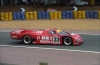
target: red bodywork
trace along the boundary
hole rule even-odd
[[[63,38],[67,36],[71,37],[72,39],[73,45],[80,45],[83,41],[84,40],[80,37],[81,36],[75,33],[71,33],[67,32],[66,34],[59,34],[58,29],[54,28],[52,29],[40,30],[32,30],[22,29],[10,32],[11,36],[12,39],[21,40],[22,40],[22,38],[26,35],[32,36],[30,37],[36,40],[31,43],[34,44],[63,44]],[[50,34],[50,31],[52,30],[56,32],[56,34]],[[57,38],[57,42],[56,40]]]

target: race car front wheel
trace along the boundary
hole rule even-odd
[[[67,45],[71,45],[72,43],[72,38],[70,37],[64,37],[64,44]]]
[[[32,38],[29,36],[27,35],[23,37],[22,42],[25,44],[31,44],[32,42]]]

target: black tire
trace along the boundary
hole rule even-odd
[[[63,45],[68,45],[66,46],[72,45],[72,38],[70,37],[64,37],[63,43],[65,44]]]
[[[32,38],[30,37],[32,36],[26,35],[22,38],[22,42],[25,44],[31,44],[32,42]]]

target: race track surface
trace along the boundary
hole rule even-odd
[[[91,34],[80,34],[80,36],[84,39],[84,43],[79,46],[73,46],[57,45],[26,45],[21,43],[21,41],[17,40],[12,40],[10,37],[10,33],[8,33],[12,30],[9,31],[5,30],[1,29],[3,30],[0,30],[0,62],[5,63],[19,65],[39,65],[39,62],[48,62],[48,65],[100,65],[100,35],[99,33],[99,36],[97,32],[90,32]],[[85,52],[73,51],[67,50],[67,49],[85,51]],[[41,49],[44,48],[57,48],[53,50],[54,49]],[[57,49],[64,49],[66,50],[55,50]],[[89,52],[86,52],[87,51],[93,51],[93,53]],[[74,31],[76,34],[76,32],[81,33],[78,31]],[[96,34],[97,35],[90,35],[92,34]],[[22,48],[21,46],[26,46]],[[38,48],[33,48],[33,47],[37,47]],[[95,52],[99,52],[99,53],[95,53]],[[14,46],[12,47],[11,47],[9,46]],[[82,32],[85,33],[87,32]],[[8,48],[7,46],[8,44]],[[15,46],[17,47],[13,47]]]
[[[8,32],[0,32],[0,45],[8,45],[21,46],[25,46],[38,47],[48,48],[52,48],[65,49],[79,50],[89,51],[93,51],[100,52],[100,35],[92,35],[84,34],[80,34],[80,36],[84,39],[84,43],[79,46],[72,46],[58,45],[26,45],[21,43],[21,41],[17,40],[12,40],[10,37],[10,33]]]
[[[79,52],[73,51],[67,51],[57,50],[45,49],[25,48],[20,48],[4,47],[0,47],[0,62],[5,63],[19,65],[39,65],[39,62],[47,62],[48,64],[49,65],[100,65],[100,54],[96,53]]]

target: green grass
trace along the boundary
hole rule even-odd
[[[0,65],[14,65],[16,64],[12,64],[0,63]]]

